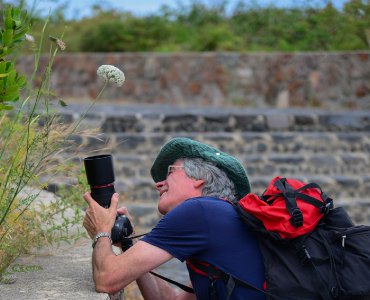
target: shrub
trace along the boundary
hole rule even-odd
[[[282,9],[273,4],[269,6],[258,6],[257,1],[252,1],[247,5],[245,1],[241,1],[232,9],[227,8],[227,1],[217,1],[213,4],[206,5],[207,1],[191,1],[189,5],[178,3],[176,7],[163,6],[159,11],[148,16],[135,16],[131,13],[123,11],[111,11],[97,10],[94,16],[86,18],[67,21],[59,16],[53,23],[54,28],[63,27],[67,24],[67,32],[74,33],[65,38],[70,45],[68,51],[110,52],[115,51],[252,51],[260,50],[265,51],[325,51],[369,49],[370,5],[369,0],[347,0],[342,11],[333,5],[334,1],[301,1],[296,5]]]

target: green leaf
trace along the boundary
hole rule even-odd
[[[5,22],[5,30],[9,29],[13,29],[13,19],[10,17],[8,17],[6,18],[4,24]]]
[[[22,22],[19,20],[14,20],[15,26],[17,28],[21,26]]]
[[[0,73],[0,78],[4,78],[8,76],[9,73]]]
[[[17,81],[17,85],[18,85],[20,89],[24,87],[27,83],[27,79],[26,75],[22,75],[18,77]]]
[[[20,20],[21,15],[21,11],[19,7],[15,7],[14,9],[13,7],[12,13],[13,19],[18,20]]]
[[[10,61],[5,61],[6,66],[5,70],[8,71],[10,71],[14,69],[14,63]]]
[[[6,102],[11,101],[15,101],[19,99],[19,91],[11,93],[6,92],[8,93],[7,94],[2,96],[1,96],[3,101]]]
[[[62,107],[67,107],[67,103],[65,102],[61,99],[60,98],[59,103]]]
[[[17,74],[16,69],[15,71],[14,69],[10,71],[8,76],[7,79],[7,85],[9,86],[14,84],[15,82],[15,81]]]
[[[19,87],[16,83],[15,85],[9,86],[6,87],[5,94],[19,94]]]
[[[8,47],[3,47],[1,51],[0,49],[0,58],[3,57],[9,53],[9,51]]]
[[[17,29],[15,32],[13,39],[16,40],[24,36],[30,29],[30,27],[29,26],[25,26],[20,29]]]
[[[5,61],[0,61],[0,73],[2,74],[7,73],[7,62]]]
[[[3,42],[4,46],[8,46],[12,43],[13,37],[13,30],[11,29],[6,29],[3,34]]]
[[[11,17],[12,12],[12,8],[11,6],[7,6],[3,13],[3,15],[4,17],[2,18],[6,19],[7,17]]]
[[[8,105],[0,103],[0,110],[12,110],[13,108],[13,106]]]

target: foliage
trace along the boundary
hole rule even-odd
[[[124,14],[120,16],[112,12],[103,13],[103,19],[101,19],[102,15],[99,15],[92,19],[97,22],[89,22],[83,31],[83,33],[80,46],[82,51],[107,51],[111,52],[118,51],[136,51],[139,47],[143,51],[149,51],[158,47],[165,38],[169,35],[170,31],[165,22],[161,17],[136,18],[130,14]]]
[[[8,5],[3,11],[3,28],[0,29],[0,111],[5,109],[9,110],[13,107],[7,103],[19,100],[19,94],[21,89],[25,87],[26,83],[26,77],[23,75],[19,75],[14,66],[13,62],[5,60],[5,56],[13,52],[25,38],[26,34],[29,30],[29,21],[27,18],[27,13],[18,8],[14,8]]]
[[[78,129],[79,124],[102,93],[107,83],[103,87],[98,96],[82,117],[74,123],[66,124],[58,116],[57,104],[50,86],[50,77],[53,63],[58,51],[64,48],[64,44],[61,38],[50,37],[45,40],[45,31],[49,21],[49,17],[45,22],[39,36],[39,47],[34,50],[34,60],[33,73],[28,81],[24,76],[19,76],[15,70],[14,57],[15,45],[19,46],[24,39],[24,36],[12,37],[14,44],[6,42],[7,49],[2,48],[8,55],[0,60],[0,82],[3,86],[0,114],[0,280],[6,269],[15,258],[35,247],[39,247],[63,241],[72,242],[86,234],[80,231],[82,220],[82,206],[84,201],[81,196],[88,186],[86,182],[85,175],[81,173],[80,167],[72,161],[78,157],[69,150],[68,157],[61,160],[67,149],[72,147],[73,139],[71,134],[79,134]],[[69,185],[60,188],[56,197],[43,197],[44,190],[50,183],[51,179],[62,178],[70,178]],[[18,9],[9,6],[4,14],[5,18],[12,16],[13,32],[18,32],[16,28],[27,27],[23,22],[29,22],[24,18],[18,18]],[[43,70],[39,70],[39,62],[42,49],[47,42],[49,46],[49,55],[48,64]],[[31,84],[36,74],[41,74],[39,86],[34,88]],[[28,87],[20,94],[18,90],[24,86]],[[8,100],[14,102],[14,107],[7,104]],[[3,34],[7,29],[0,28]],[[111,73],[107,78],[111,81]],[[21,19],[21,24],[16,22]]]
[[[174,9],[164,5],[158,12],[145,16],[136,16],[129,12],[97,9],[93,16],[79,20],[66,21],[59,14],[52,24],[55,29],[67,25],[67,36],[66,41],[69,46],[68,51],[110,52],[123,51],[133,52],[138,51],[322,51],[355,50],[369,49],[370,31],[370,0],[347,0],[343,10],[334,7],[331,1],[321,1],[322,5],[313,6],[310,1],[306,1],[304,5],[283,9],[273,6],[258,6],[255,1],[245,5],[246,1],[240,1],[231,11],[227,9],[227,1],[218,1],[206,6],[205,1],[193,0],[190,5],[184,5],[179,2]]]
[[[18,7],[13,7],[9,5],[4,8],[3,13],[3,27],[0,31],[0,59],[7,55],[11,53],[14,49],[16,47],[24,40],[26,35],[30,28],[29,20],[27,18],[27,12],[22,10]]]

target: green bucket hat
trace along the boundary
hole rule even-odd
[[[218,167],[223,170],[235,186],[237,194],[236,196],[239,200],[247,194],[250,193],[251,188],[247,174],[240,162],[235,158],[215,148],[188,138],[174,138],[162,147],[153,164],[151,170],[151,175],[154,181],[157,182],[162,181],[166,179],[168,166],[174,163],[177,159],[184,158],[201,158],[205,160],[213,162]]]

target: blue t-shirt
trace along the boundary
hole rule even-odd
[[[212,197],[195,197],[187,200],[173,209],[163,217],[152,231],[145,236],[143,240],[166,251],[181,261],[192,258],[207,262],[236,277],[262,289],[264,278],[264,272],[263,259],[255,236],[247,228],[240,219],[234,207],[226,201]],[[190,278],[198,300],[209,299],[209,279],[196,273],[188,267]],[[260,292],[236,285],[229,300],[262,300],[266,297]],[[219,299],[226,299],[226,289],[224,281],[220,279],[216,281],[216,287]]]

